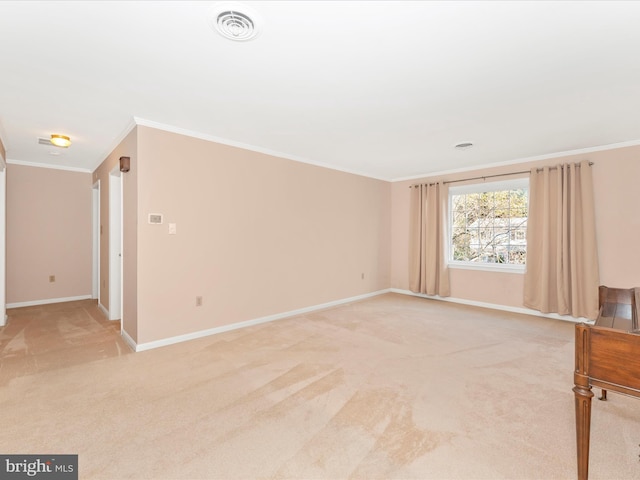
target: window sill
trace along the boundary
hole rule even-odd
[[[524,274],[526,269],[526,265],[516,265],[488,263],[462,262],[457,261],[455,262],[448,262],[446,267],[453,269],[459,269],[474,270],[487,271],[499,273],[507,273]]]

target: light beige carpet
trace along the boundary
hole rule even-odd
[[[120,336],[120,321],[108,321],[98,308],[95,300],[76,301],[37,306],[8,309],[9,323],[4,327],[0,327],[0,386],[6,385],[9,380],[16,377],[58,369],[73,365],[82,364],[98,359],[133,353]]]
[[[574,479],[576,475],[573,387],[574,324],[391,294],[352,304],[136,354],[113,356],[14,377],[0,389],[1,452],[6,453],[78,453],[81,479],[252,479],[281,478],[304,479]],[[611,393],[608,403],[594,400],[590,479],[640,479],[640,401]]]

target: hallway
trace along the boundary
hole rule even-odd
[[[0,386],[6,385],[13,378],[45,372],[106,358],[133,353],[120,336],[120,321],[107,321],[104,315],[98,308],[94,299],[11,309],[7,309],[8,325],[0,329]]]

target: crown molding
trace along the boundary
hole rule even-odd
[[[431,177],[435,177],[478,170],[482,169],[507,166],[530,162],[562,157],[585,154],[608,150],[640,145],[640,139],[636,140],[579,149],[553,153],[536,156],[522,158],[509,161],[484,164],[456,169],[426,173],[425,174],[398,178],[387,180],[393,183],[397,182],[415,180]]]
[[[46,164],[34,162],[30,162],[13,159],[7,159],[7,164],[12,164],[39,168],[43,168],[68,171],[82,173],[90,173],[93,171],[87,168],[71,167],[59,165]]]
[[[110,145],[98,158],[98,160],[89,171],[94,172],[98,168],[126,137],[137,125],[134,116],[129,121],[125,127],[121,132],[114,140]]]
[[[294,155],[284,153],[253,145],[237,141],[214,136],[191,130],[160,123],[138,117],[134,117],[135,123],[139,125],[208,141],[251,151],[298,162],[312,165],[332,170],[364,177],[385,181],[390,181],[382,177],[378,177],[354,170],[341,168],[325,163]]]

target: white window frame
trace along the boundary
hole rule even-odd
[[[508,273],[506,272],[524,274],[526,270],[526,265],[519,264],[488,263],[461,261],[452,259],[452,234],[453,220],[452,197],[456,195],[518,189],[525,189],[529,197],[529,177],[490,182],[486,182],[454,186],[449,186],[448,199],[447,242],[447,267],[454,269],[460,269],[477,270]]]

